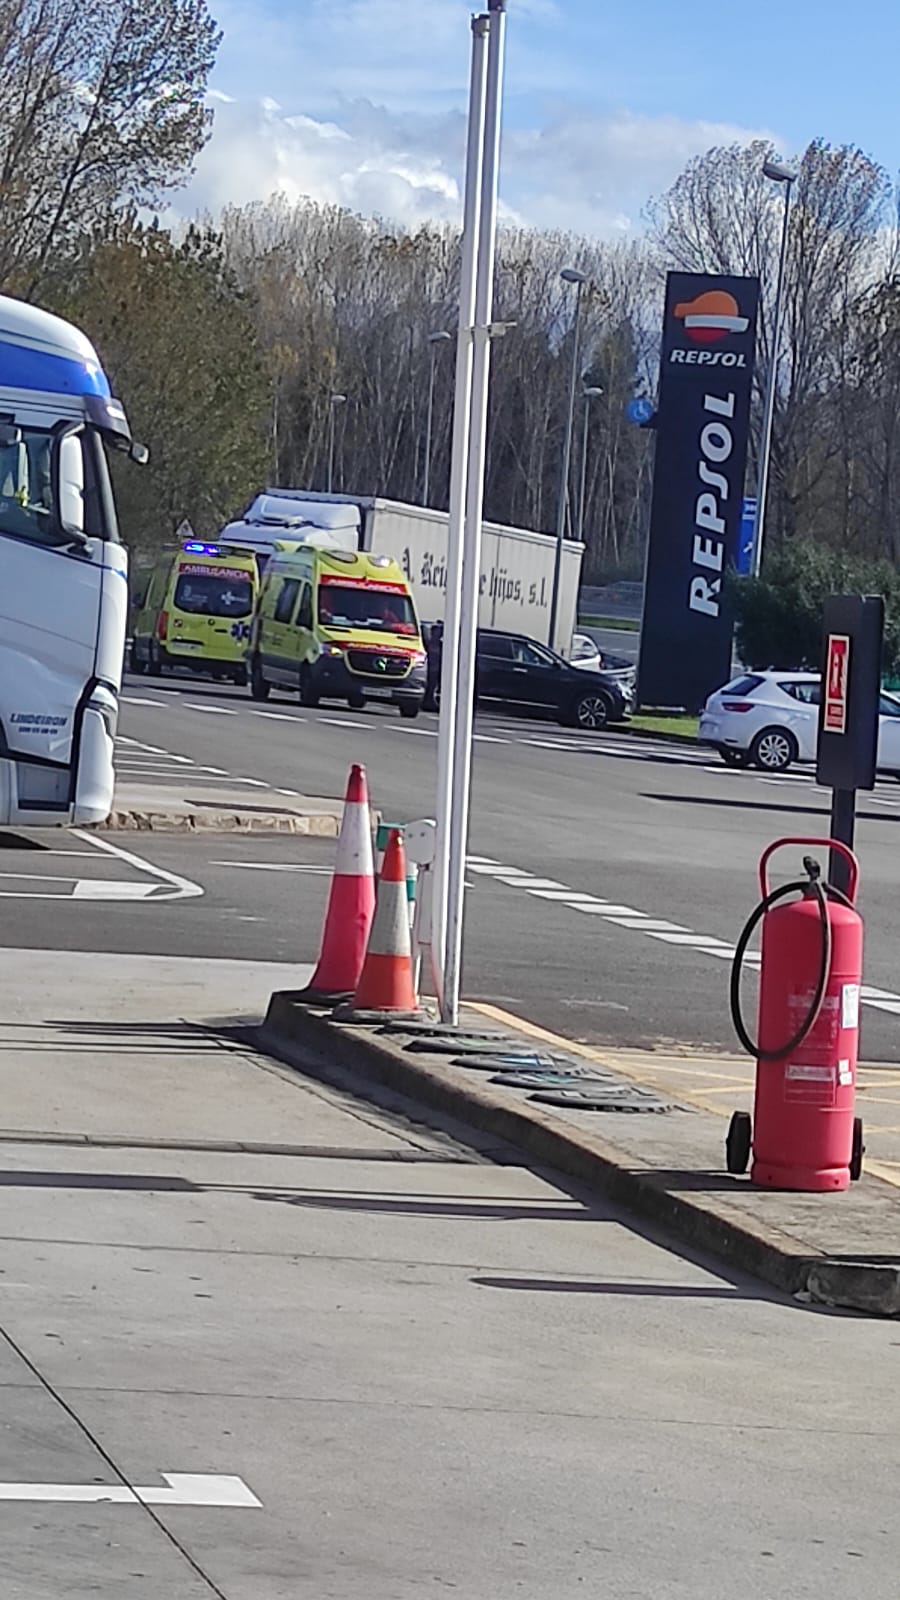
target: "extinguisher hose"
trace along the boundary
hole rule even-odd
[[[818,864],[808,859],[803,862],[809,874],[808,879],[784,885],[770,892],[757,906],[748,920],[737,942],[731,973],[730,992],[731,1015],[738,1038],[747,1052],[759,1060],[772,1061],[783,1059],[800,1046],[814,1027],[823,1005],[831,966],[832,944],[831,924],[828,913],[828,897],[850,904],[841,892],[820,882]],[[781,900],[798,891],[804,895],[812,892],[819,907],[821,935],[821,951],[818,975],[811,1002],[802,1023],[788,1040],[777,1049],[763,1049],[751,1037],[742,1017],[740,989],[743,963],[749,943],[758,925],[769,910]]]

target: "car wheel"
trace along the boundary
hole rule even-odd
[[[414,719],[418,716],[423,704],[419,701],[405,700],[399,702],[399,709],[401,717],[408,719]]]
[[[748,752],[727,747],[720,747],[719,752],[722,761],[730,768],[744,768],[748,766],[750,757]]]
[[[130,668],[131,672],[137,675],[144,675],[147,671],[147,665],[146,661],[142,660],[138,654],[136,645],[133,640],[130,649]]]
[[[605,694],[595,691],[588,691],[583,693],[574,701],[565,720],[570,725],[588,731],[597,731],[605,728],[612,710],[612,703]]]
[[[314,687],[311,670],[307,664],[301,669],[299,691],[301,704],[309,709],[318,707],[320,697]]]
[[[761,730],[755,737],[750,748],[750,762],[764,772],[780,772],[786,770],[798,757],[798,747],[796,739],[790,731],[779,727],[772,727]]]
[[[149,656],[148,671],[151,676],[158,677],[162,675],[162,665],[160,654],[159,645],[155,640],[151,640],[149,648]]]
[[[347,702],[349,710],[358,711],[364,709],[365,705],[365,698],[363,694],[354,693],[347,697]]]
[[[254,656],[250,668],[250,683],[251,695],[254,700],[263,701],[269,698],[271,686],[264,677],[258,659]]]

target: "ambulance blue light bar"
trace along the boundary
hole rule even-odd
[[[205,544],[201,542],[186,542],[183,547],[185,552],[202,554],[206,554],[212,556],[218,556],[221,552],[219,546]]]

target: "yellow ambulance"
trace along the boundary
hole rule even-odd
[[[246,684],[246,656],[259,584],[257,561],[252,551],[225,545],[188,541],[176,551],[165,551],[154,567],[134,624],[130,658],[132,671],[159,676],[165,668],[177,667]]]
[[[320,699],[343,699],[356,710],[369,701],[393,703],[404,717],[415,718],[421,709],[427,681],[426,657],[410,586],[400,566],[389,557],[302,545],[275,553],[267,565],[253,626],[248,660],[251,692],[255,699],[266,700],[273,688],[298,692],[304,706],[316,706]]]

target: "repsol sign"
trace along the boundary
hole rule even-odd
[[[639,694],[642,705],[697,707],[730,676],[733,626],[724,579],[737,554],[744,489],[759,286],[757,280],[672,273],[667,280],[657,416],[656,449],[639,666]]]

